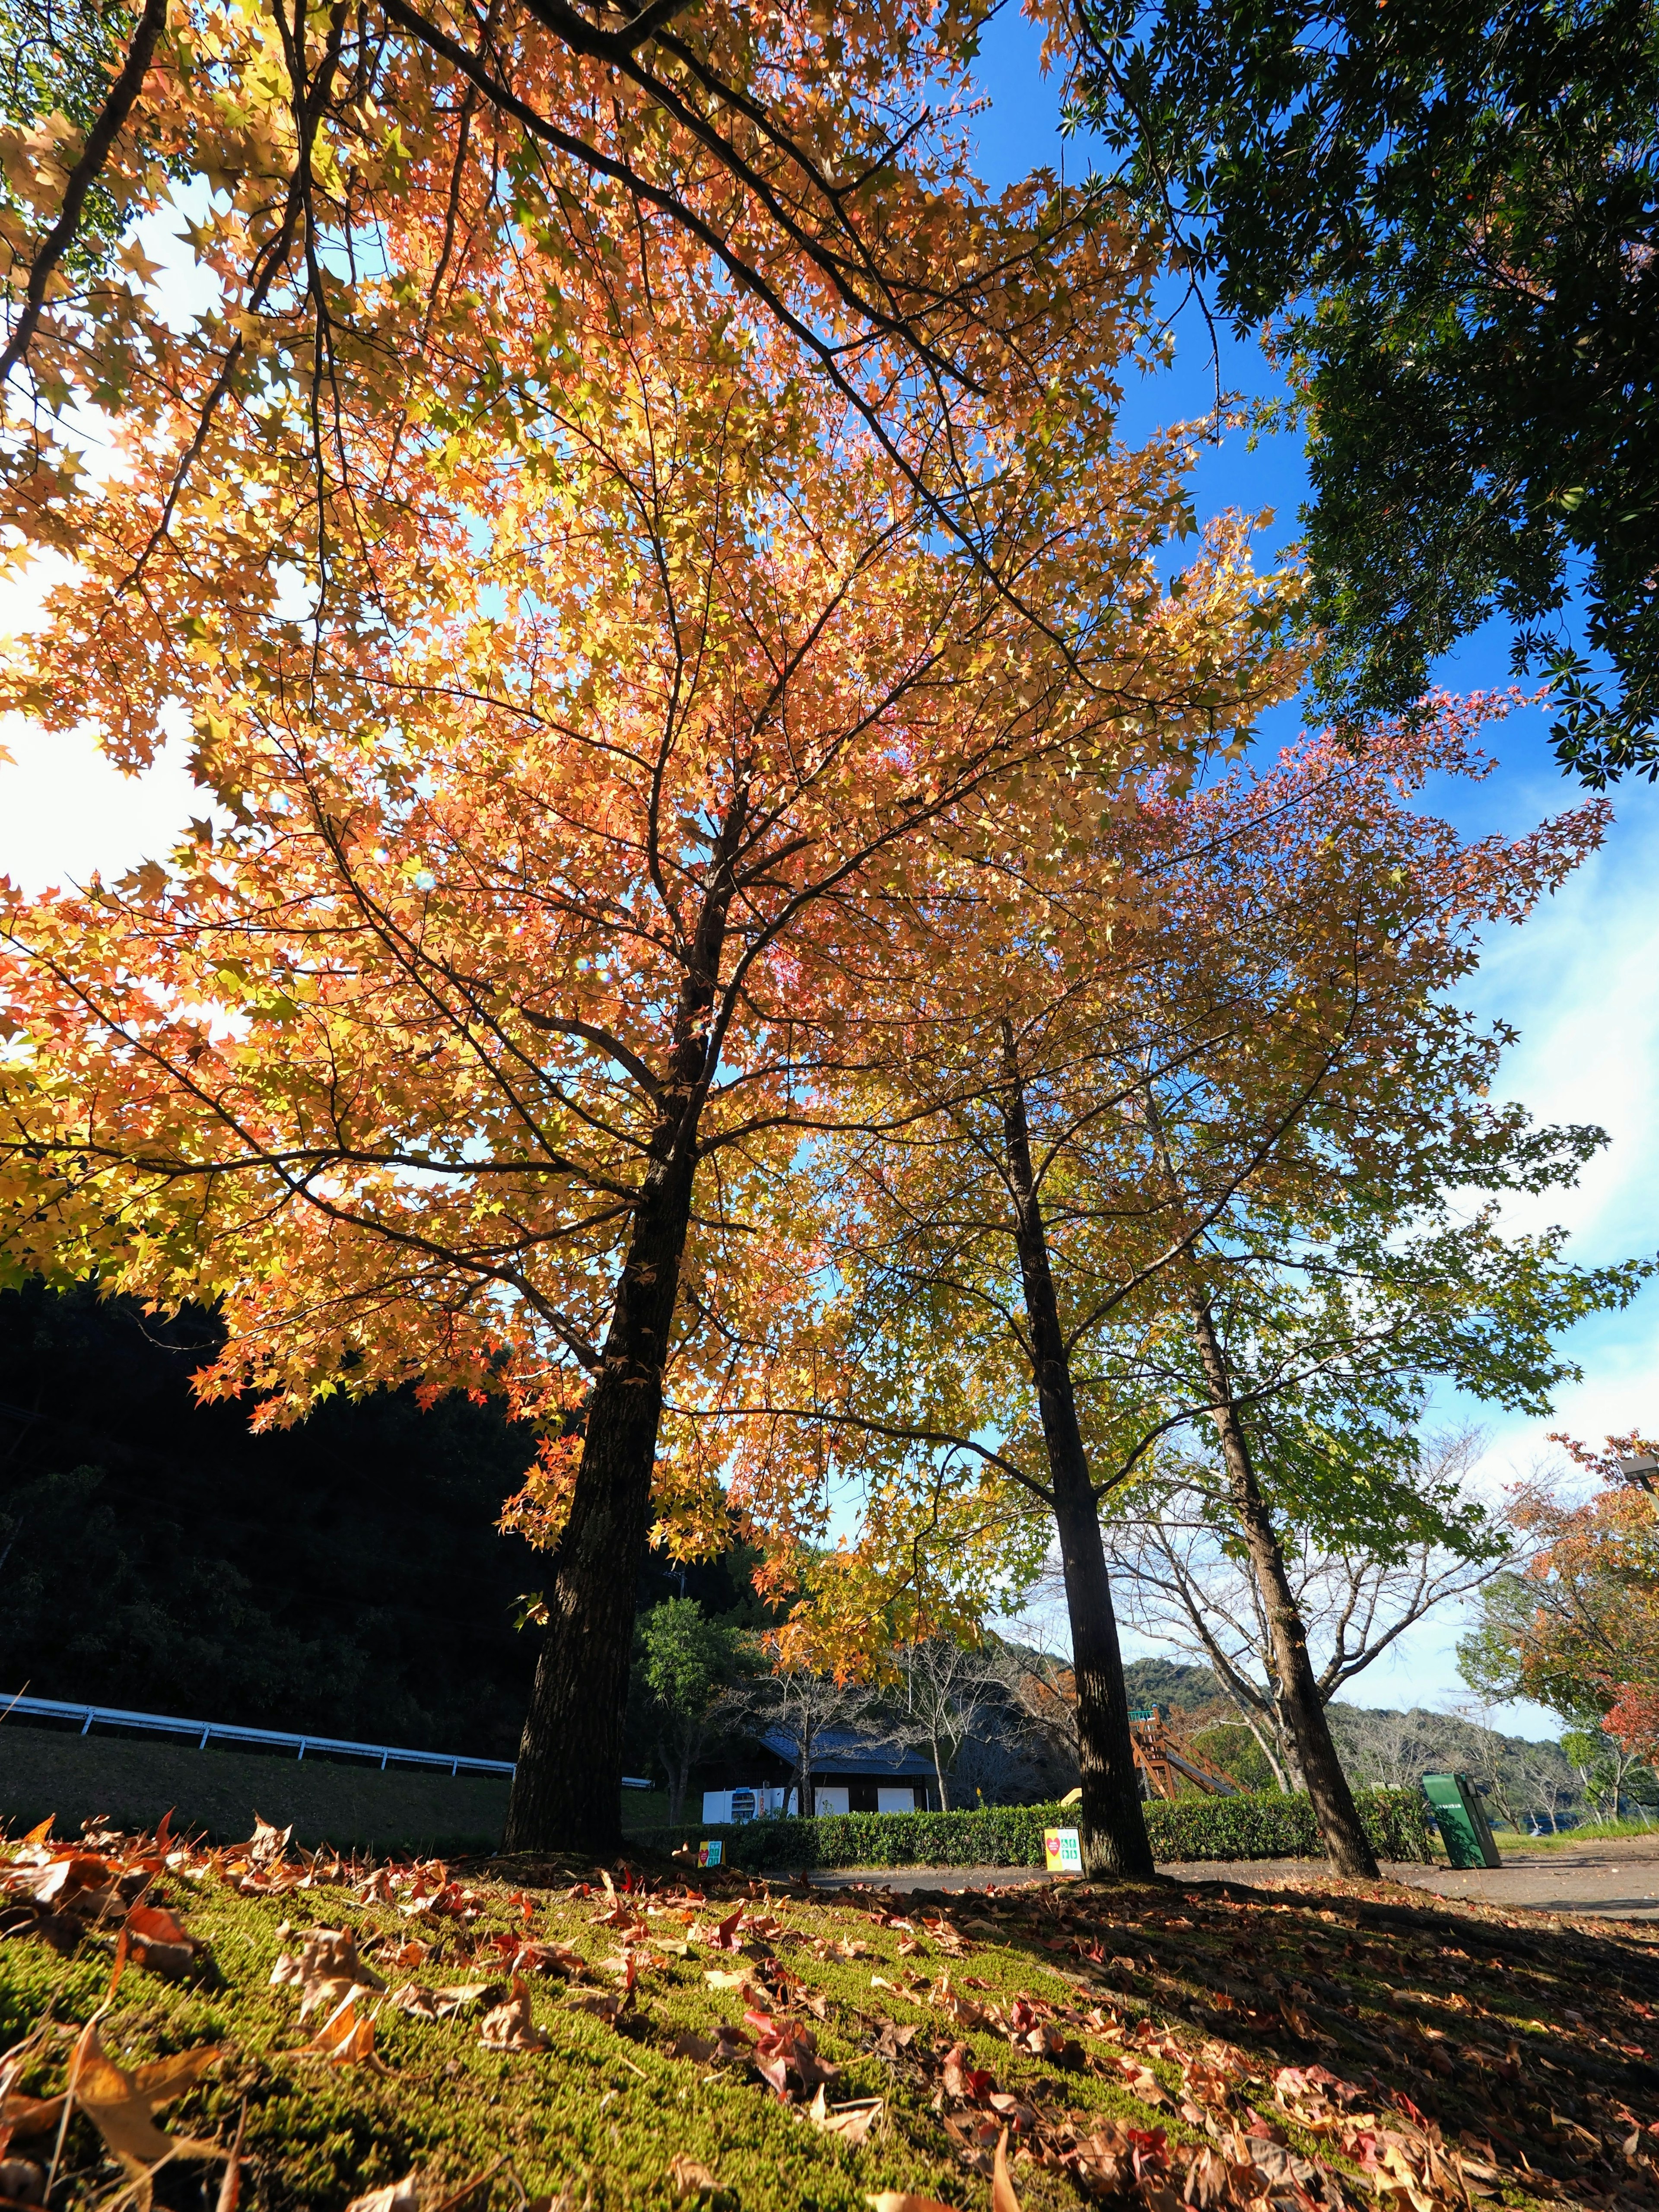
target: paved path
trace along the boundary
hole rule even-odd
[[[1659,1832],[1651,1837],[1607,1840],[1540,1850],[1510,1850],[1499,1869],[1455,1871],[1442,1865],[1386,1864],[1385,1877],[1449,1898],[1472,1898],[1513,1908],[1659,1920]],[[901,1893],[980,1891],[1050,1879],[1035,1869],[990,1868],[872,1869],[817,1871],[810,1878],[818,1887],[866,1881]],[[1163,1865],[1159,1870],[1176,1881],[1231,1882],[1256,1887],[1317,1885],[1325,1869],[1322,1859],[1277,1859],[1262,1861],[1189,1863]]]

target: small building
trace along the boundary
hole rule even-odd
[[[827,1729],[817,1739],[811,1759],[812,1810],[817,1815],[854,1812],[893,1813],[936,1809],[938,1792],[931,1763],[921,1753],[866,1740],[851,1730]],[[794,1746],[785,1734],[771,1730],[703,1771],[702,1820],[711,1825],[796,1813],[799,1808]]]

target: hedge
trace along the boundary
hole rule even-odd
[[[748,1871],[865,1867],[1042,1866],[1044,1828],[1076,1822],[1075,1809],[1050,1804],[937,1813],[832,1814],[812,1819],[778,1818],[732,1826],[690,1824],[635,1834],[634,1841],[661,1851],[717,1838],[726,1844],[725,1863]],[[1162,1863],[1323,1856],[1312,1804],[1305,1795],[1247,1794],[1229,1797],[1150,1803],[1144,1808],[1154,1856]],[[1427,1863],[1431,1858],[1428,1809],[1419,1790],[1395,1789],[1357,1792],[1356,1800],[1374,1846],[1382,1858]]]

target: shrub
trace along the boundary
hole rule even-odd
[[[1044,1828],[1075,1822],[1073,1810],[1050,1804],[888,1814],[862,1813],[763,1820],[739,1826],[690,1825],[638,1833],[634,1840],[660,1850],[715,1838],[726,1843],[726,1864],[750,1871],[861,1867],[1042,1866]],[[1146,1808],[1149,1838],[1160,1862],[1323,1855],[1314,1812],[1307,1796],[1272,1793],[1150,1803]],[[1360,1813],[1380,1857],[1427,1863],[1431,1856],[1427,1808],[1419,1790],[1390,1789],[1357,1792]]]

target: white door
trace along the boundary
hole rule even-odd
[[[908,1813],[915,1810],[915,1792],[912,1785],[900,1787],[879,1786],[878,1790],[878,1809],[880,1814]]]
[[[846,1785],[834,1786],[817,1786],[814,1792],[815,1812],[819,1816],[847,1814],[849,1810],[849,1790]]]

